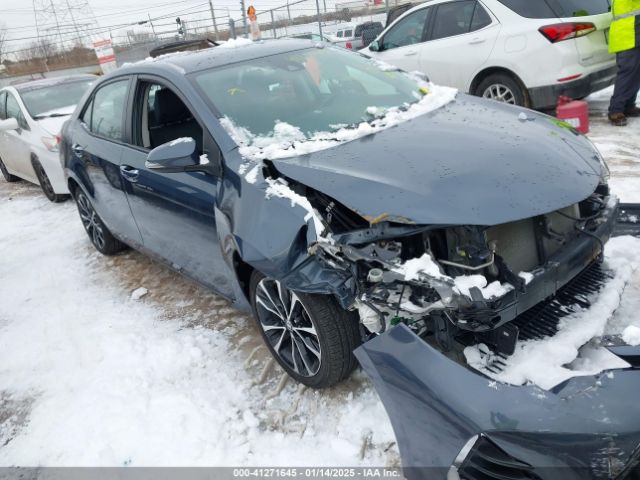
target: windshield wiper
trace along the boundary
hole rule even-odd
[[[40,115],[33,116],[34,120],[38,120],[46,118],[52,118],[59,117],[68,116],[71,114],[67,113],[52,113],[54,114]]]

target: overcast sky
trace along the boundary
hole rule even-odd
[[[179,16],[195,25],[205,25],[211,18],[208,7],[208,0],[186,0],[182,1],[156,0],[87,0],[102,32],[94,32],[94,36],[109,37],[109,31],[116,41],[123,38],[128,30],[134,29],[138,31],[151,30],[149,25],[131,27],[130,24],[152,18],[155,30],[159,32],[171,32],[176,30],[175,17]],[[0,0],[0,24],[8,28],[7,47],[8,51],[24,48],[36,38],[35,18],[32,0]],[[241,18],[240,0],[212,0],[219,25],[227,25],[229,15],[237,20]],[[286,5],[287,0],[246,0],[247,4],[253,3],[258,12],[260,21],[267,21],[270,14],[259,14],[275,7]],[[315,0],[304,0],[304,2],[290,7],[292,17],[303,13],[312,14],[315,8]],[[60,10],[67,4],[67,0],[53,0],[54,5],[61,5]],[[76,11],[74,17],[78,23],[82,22],[82,14]],[[335,5],[335,0],[325,0],[328,9]],[[286,15],[286,7],[279,10],[281,17]],[[73,5],[84,0],[68,0]],[[35,0],[36,4],[44,0]],[[323,6],[323,0],[319,4]]]

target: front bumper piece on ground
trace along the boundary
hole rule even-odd
[[[492,381],[454,362],[427,344],[404,325],[398,325],[356,349],[355,355],[374,384],[391,420],[400,451],[405,475],[409,480],[459,478],[468,480],[509,479],[571,480],[627,478],[640,454],[640,419],[638,401],[640,389],[640,372],[633,368],[606,372],[595,376],[575,377],[547,391],[535,386],[513,386]],[[631,354],[640,355],[639,347]]]

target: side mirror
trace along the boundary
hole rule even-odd
[[[376,39],[369,44],[369,50],[372,51],[376,52],[381,51],[381,45]]]
[[[205,156],[204,160],[198,156],[196,149],[196,143],[194,139],[190,138],[180,138],[161,145],[149,152],[145,163],[145,167],[153,171],[165,173],[175,173],[200,171],[216,175],[218,171],[217,165],[212,164]]]
[[[8,118],[8,119],[0,121],[0,131],[8,131],[17,130],[20,128],[17,119],[13,118]]]

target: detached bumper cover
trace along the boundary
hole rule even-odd
[[[607,372],[594,376],[572,378],[548,392],[536,386],[513,386],[494,382],[452,361],[430,346],[402,324],[355,349],[355,355],[373,382],[392,422],[407,479],[444,479],[463,448],[473,437],[480,435],[518,463],[532,467],[528,477],[500,477],[500,471],[505,465],[496,464],[497,472],[488,469],[483,478],[525,478],[551,480],[571,480],[624,478],[635,463],[640,443],[640,371],[632,369]]]

